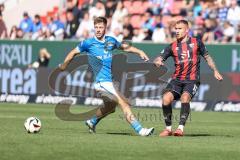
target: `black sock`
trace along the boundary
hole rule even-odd
[[[163,114],[166,126],[171,126],[172,124],[172,108],[171,104],[169,105],[162,105]]]
[[[180,120],[179,125],[185,125],[186,122],[188,118],[190,111],[190,104],[188,103],[182,103],[181,106],[180,116]]]

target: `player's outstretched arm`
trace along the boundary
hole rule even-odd
[[[71,50],[67,55],[64,61],[64,63],[59,66],[60,70],[62,70],[62,71],[66,69],[66,68],[70,62],[74,57],[75,55],[79,53],[79,52],[76,48],[72,50]]]
[[[140,56],[142,60],[143,59],[144,61],[148,61],[149,59],[147,55],[146,56],[145,52],[135,47],[126,45],[127,44],[122,44],[121,49],[126,52],[129,52],[134,53]]]
[[[216,66],[214,61],[210,55],[208,54],[204,56],[205,59],[210,68],[212,69],[214,73],[214,77],[218,80],[220,81],[223,80],[223,77],[219,72]]]

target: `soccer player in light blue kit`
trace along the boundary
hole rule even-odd
[[[134,53],[140,56],[143,60],[148,61],[149,59],[147,55],[143,51],[136,48],[132,46],[128,47],[123,44],[119,43],[115,38],[109,36],[105,36],[107,22],[106,18],[102,17],[98,17],[94,19],[95,37],[87,39],[82,41],[76,48],[69,52],[63,63],[60,67],[61,70],[65,70],[70,61],[75,57],[78,53],[87,52],[89,56],[89,64],[93,71],[95,78],[95,84],[94,86],[97,92],[103,93],[110,94],[110,100],[104,96],[101,97],[104,103],[104,107],[100,107],[96,112],[95,116],[85,122],[89,129],[90,132],[95,132],[96,126],[101,119],[111,113],[115,111],[115,107],[116,107],[118,103],[120,107],[124,114],[126,119],[135,131],[138,134],[142,136],[149,136],[154,132],[154,128],[143,128],[139,121],[137,120],[132,112],[130,107],[123,96],[119,94],[116,90],[112,81],[111,64],[112,66],[112,50],[117,49],[115,48],[121,49],[124,51]],[[115,98],[111,98],[112,95]]]

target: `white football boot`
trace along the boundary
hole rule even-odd
[[[95,131],[96,127],[96,126],[92,124],[91,120],[87,120],[86,122],[85,120],[86,127],[87,125],[89,129],[89,133],[96,133],[96,129]]]
[[[149,136],[153,134],[154,130],[153,126],[152,128],[147,129],[149,128],[143,128],[139,131],[139,135],[142,136]]]

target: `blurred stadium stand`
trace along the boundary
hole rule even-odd
[[[230,16],[233,15],[240,15],[240,0],[168,0],[115,0],[117,1],[109,0],[51,0],[53,1],[45,0],[1,0],[0,4],[4,4],[5,8],[2,14],[3,18],[8,30],[8,37],[12,39],[18,38],[18,39],[53,40],[55,39],[60,40],[64,38],[77,39],[83,39],[93,35],[92,31],[86,28],[83,35],[67,36],[67,25],[73,23],[68,21],[66,14],[69,11],[73,13],[74,17],[74,21],[78,21],[80,27],[85,12],[89,12],[90,18],[94,16],[105,15],[109,20],[109,25],[108,34],[114,36],[120,40],[127,39],[132,40],[134,35],[130,33],[138,33],[139,35],[134,34],[138,41],[153,40],[151,37],[153,34],[158,35],[157,32],[164,34],[162,40],[154,39],[154,42],[171,42],[174,38],[172,27],[175,21],[183,18],[189,20],[191,27],[190,35],[201,38],[205,43],[217,43],[240,42],[240,16]],[[32,37],[23,33],[23,36],[13,37],[11,38],[10,33],[11,29],[15,24],[17,28],[23,18],[23,12],[27,12],[33,20],[35,15],[40,15],[41,22],[43,26],[39,33],[39,37]],[[65,25],[64,31],[61,36],[56,35],[49,27],[49,23],[53,23],[57,20]],[[129,16],[132,27],[126,27],[124,24],[124,17]],[[117,6],[122,2],[122,7]],[[114,18],[110,18],[115,14],[116,13]],[[152,15],[150,18],[148,14]]]

